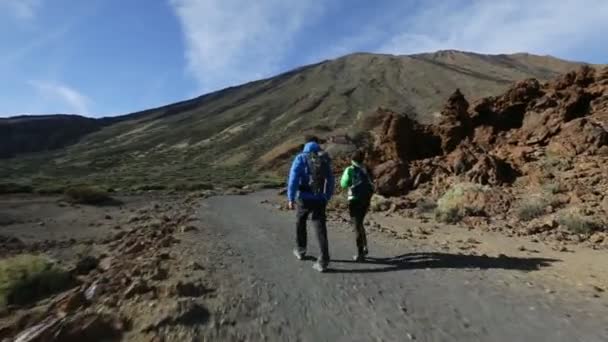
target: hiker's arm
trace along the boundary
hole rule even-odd
[[[343,189],[345,189],[351,186],[352,184],[352,166],[351,168],[350,166],[345,169],[341,178],[341,180],[340,184]]]
[[[287,190],[287,194],[289,202],[294,202],[300,180],[300,174],[301,174],[300,170],[302,166],[301,160],[298,155],[294,160],[291,167],[289,175]]]
[[[331,160],[328,160],[328,173],[329,173],[326,178],[326,182],[325,195],[326,200],[329,201],[333,195],[334,191],[335,183],[335,177],[333,173],[331,164]]]

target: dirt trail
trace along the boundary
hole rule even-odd
[[[353,236],[343,223],[330,225],[331,271],[324,275],[312,270],[312,261],[298,261],[291,254],[294,238],[292,213],[275,210],[261,202],[271,198],[275,193],[265,192],[252,195],[215,197],[204,201],[199,210],[199,219],[208,227],[196,235],[207,245],[215,246],[204,259],[210,262],[224,294],[216,299],[215,306],[225,308],[213,319],[224,328],[206,330],[211,338],[231,340],[352,341],[608,341],[608,331],[605,318],[608,311],[603,299],[594,300],[573,294],[551,295],[539,289],[512,282],[514,273],[522,278],[540,268],[550,268],[560,260],[542,257],[541,253],[533,257],[500,257],[465,255],[443,251],[435,246],[408,240],[397,240],[374,232],[370,237],[371,262],[356,265],[350,261],[354,248]],[[317,250],[314,234],[309,234],[309,250],[313,255]]]

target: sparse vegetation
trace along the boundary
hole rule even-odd
[[[581,234],[588,235],[594,232],[600,228],[600,224],[595,221],[592,217],[586,216],[576,210],[570,210],[559,215],[558,221],[560,225],[564,227],[571,232],[577,234]]]
[[[557,181],[552,181],[554,182],[548,182],[543,184],[542,187],[543,191],[550,194],[554,195],[557,194],[562,193],[566,190],[562,183],[561,183]]]
[[[65,187],[61,186],[43,186],[45,187],[40,187],[36,188],[36,193],[42,195],[56,195],[65,193]]]
[[[166,190],[167,188],[167,186],[162,184],[146,184],[144,185],[137,186],[133,189],[136,191],[159,191]]]
[[[97,205],[101,205],[110,203],[114,202],[113,198],[105,191],[95,187],[85,186],[73,186],[75,187],[70,187],[65,190],[65,194],[67,198],[71,203],[82,204]]]
[[[0,183],[0,194],[6,194],[27,193],[31,193],[33,190],[31,186],[29,185],[22,184],[9,182],[10,183]]]
[[[516,213],[518,218],[523,221],[529,221],[535,218],[542,216],[546,211],[548,205],[547,200],[540,197],[533,197],[526,200],[522,201],[517,209]]]
[[[552,174],[569,170],[573,167],[571,160],[558,156],[553,155],[548,153],[545,158],[541,162],[541,169],[548,173]]]
[[[448,223],[456,223],[466,216],[477,215],[483,212],[483,204],[478,201],[471,201],[472,198],[480,197],[475,194],[486,192],[490,188],[474,183],[459,183],[451,187],[437,202],[437,206],[435,210],[435,217],[437,221]]]
[[[34,301],[46,295],[51,294],[69,287],[71,283],[71,278],[69,273],[55,265],[45,257],[33,255],[25,254],[1,260],[0,261],[0,306],[11,305],[23,305]]]
[[[389,210],[392,204],[392,201],[388,198],[378,195],[374,195],[371,200],[370,206],[370,210],[374,212],[380,212]]]

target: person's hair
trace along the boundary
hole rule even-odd
[[[352,154],[351,159],[354,161],[358,163],[363,163],[365,158],[365,152],[361,150],[357,150]]]
[[[313,135],[309,135],[305,136],[305,143],[312,142],[314,142],[318,144],[320,141],[320,140],[317,136]]]

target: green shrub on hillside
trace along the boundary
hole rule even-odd
[[[6,183],[0,183],[0,194],[7,194],[26,193],[30,193],[34,190],[31,186],[23,184],[8,182]]]
[[[558,219],[559,224],[567,229],[571,232],[577,234],[581,234],[588,235],[596,231],[600,228],[600,224],[595,221],[592,217],[586,216],[576,211],[570,211],[561,214]]]
[[[530,221],[535,218],[542,216],[546,211],[548,205],[546,200],[540,197],[533,197],[528,199],[521,202],[516,212],[518,218],[523,221]]]
[[[459,183],[452,186],[437,202],[437,206],[435,210],[435,217],[438,222],[453,223],[458,222],[467,216],[480,214],[483,210],[484,203],[480,203],[479,201],[472,201],[473,198],[479,198],[479,193],[487,192],[489,188],[479,184],[473,183]]]
[[[73,187],[70,187],[65,190],[65,194],[68,200],[72,203],[80,204],[99,205],[111,203],[114,201],[110,195],[107,192],[97,188],[88,186],[77,186]]]
[[[56,266],[46,258],[41,256],[26,254],[0,260],[0,306],[11,305],[21,305],[33,302],[42,297],[65,289],[71,285],[71,278],[68,272]]]

